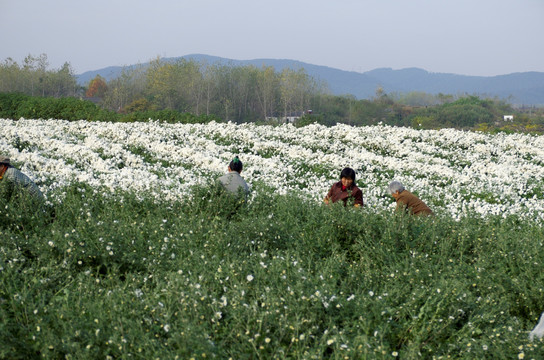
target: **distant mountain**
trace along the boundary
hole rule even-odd
[[[460,75],[444,73],[431,73],[419,68],[409,68],[398,70],[394,70],[390,68],[382,68],[362,73],[337,69],[329,67],[310,64],[294,60],[282,59],[270,59],[236,60],[200,54],[194,54],[181,57],[162,59],[166,61],[175,61],[181,58],[209,64],[219,63],[224,65],[239,66],[253,65],[257,67],[272,66],[277,72],[287,67],[296,70],[302,68],[313,78],[327,83],[333,95],[352,95],[359,99],[368,99],[374,96],[377,88],[381,86],[386,93],[403,93],[417,91],[431,94],[472,95],[495,97],[506,100],[513,104],[536,105],[544,105],[544,72],[531,72],[515,73],[490,77]],[[77,80],[80,85],[85,85],[98,74],[108,81],[117,77],[122,73],[123,68],[132,69],[139,65],[131,65],[124,67],[109,67],[76,75]],[[145,67],[149,64],[141,64]]]

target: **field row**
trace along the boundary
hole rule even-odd
[[[275,191],[281,194],[293,193],[313,201],[320,201],[345,166],[357,170],[357,184],[363,191],[366,211],[389,211],[395,206],[387,191],[387,184],[394,179],[403,182],[409,190],[418,194],[438,214],[451,216],[457,219],[474,214],[516,216],[535,221],[544,220],[544,137],[519,134],[487,134],[452,130],[419,130],[386,126],[354,127],[346,125],[327,127],[315,124],[301,128],[285,125],[275,127],[228,123],[190,124],[168,124],[151,121],[146,123],[113,123],[53,120],[0,120],[4,135],[0,140],[1,149],[24,172],[34,179],[46,195],[53,199],[60,194],[54,190],[75,181],[86,183],[97,189],[118,189],[150,194],[161,200],[183,199],[192,185],[210,182],[225,172],[228,162],[237,154],[244,163],[243,175],[255,191]]]

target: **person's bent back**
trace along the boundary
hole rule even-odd
[[[397,205],[396,207],[396,211],[400,211],[404,210],[409,213],[415,215],[434,215],[431,209],[420,199],[418,197],[407,190],[404,187],[401,182],[396,181],[390,182],[389,189],[391,195],[396,201]]]
[[[240,159],[236,156],[229,164],[227,173],[219,178],[218,179],[218,183],[226,190],[235,195],[243,195],[246,199],[249,192],[249,187],[245,180],[240,175],[243,169],[243,165]]]
[[[0,181],[9,183],[7,185],[11,188],[8,196],[11,197],[13,193],[18,192],[22,190],[27,192],[33,198],[37,200],[43,201],[44,197],[42,193],[39,189],[37,185],[27,176],[17,169],[10,164],[10,159],[4,156],[0,156]]]

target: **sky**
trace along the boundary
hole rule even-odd
[[[58,69],[67,61],[76,74],[112,66],[125,66],[145,63],[151,60],[195,54],[203,54],[239,60],[266,59],[288,59],[350,71],[365,72],[380,68],[401,69],[415,67],[431,72],[481,76],[491,76],[530,71],[544,72],[544,0],[230,0],[0,0],[0,61],[5,62],[9,57],[21,65],[26,56],[48,55],[49,69]]]

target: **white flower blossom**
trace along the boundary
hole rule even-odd
[[[355,169],[364,182],[360,182],[366,206],[363,211],[389,211],[396,205],[387,195],[387,185],[392,180],[399,180],[416,193],[438,214],[448,215],[456,219],[475,214],[483,217],[493,215],[506,217],[512,215],[540,223],[544,220],[544,200],[541,190],[544,185],[544,137],[524,134],[488,134],[450,129],[422,130],[381,125],[358,127],[341,124],[331,127],[315,124],[299,128],[289,124],[274,127],[251,124],[218,123],[198,124],[168,124],[155,121],[130,123],[26,119],[14,120],[0,119],[3,132],[0,143],[3,152],[21,164],[21,170],[35,182],[49,199],[54,190],[76,181],[85,183],[96,189],[129,190],[139,194],[149,194],[158,200],[173,201],[183,199],[193,185],[205,183],[224,172],[225,165],[243,149],[244,177],[249,184],[262,182],[280,194],[294,193],[311,201],[321,201],[341,169],[347,165]],[[16,137],[32,146],[21,151],[9,140]],[[308,177],[308,169],[314,173]],[[402,167],[397,166],[402,159]]]

